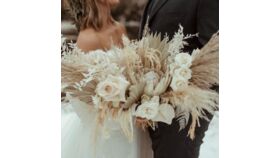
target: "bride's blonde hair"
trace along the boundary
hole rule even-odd
[[[73,16],[77,26],[78,30],[82,30],[88,28],[92,28],[95,30],[99,31],[104,25],[104,23],[113,23],[113,18],[112,20],[110,6],[107,1],[108,0],[67,0],[71,15]],[[104,17],[106,20],[108,21],[104,21]]]

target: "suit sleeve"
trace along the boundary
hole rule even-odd
[[[203,45],[205,45],[214,33],[216,33],[219,29],[219,0],[199,0],[199,3],[197,17],[197,28],[199,35],[199,42]]]

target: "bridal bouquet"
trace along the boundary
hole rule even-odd
[[[210,89],[212,85],[218,84],[218,42],[219,38],[216,33],[209,42],[200,50],[195,50],[190,54],[181,51],[185,44],[184,39],[193,37],[183,35],[183,28],[181,27],[171,40],[167,37],[162,39],[160,35],[156,34],[146,34],[140,41],[131,41],[123,36],[123,42],[124,46],[122,48],[114,47],[107,51],[97,50],[85,53],[76,48],[70,49],[62,49],[63,55],[61,63],[62,69],[62,92],[67,93],[67,98],[72,104],[79,103],[79,105],[86,106],[88,110],[94,111],[101,125],[108,117],[113,118],[119,122],[124,132],[127,136],[131,136],[132,121],[132,117],[136,117],[136,123],[144,128],[148,126],[156,127],[157,122],[163,122],[171,125],[173,119],[177,118],[180,124],[181,129],[185,128],[190,115],[192,118],[192,122],[189,132],[189,137],[194,138],[195,127],[199,124],[199,118],[203,118],[207,119],[205,112],[213,113],[218,106],[218,96],[217,92]]]

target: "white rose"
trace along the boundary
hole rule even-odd
[[[180,53],[175,56],[175,61],[177,65],[187,65],[189,68],[191,66],[192,58],[188,53]]]
[[[192,73],[192,72],[190,68],[184,65],[174,71],[174,75],[177,77],[184,78],[185,80],[189,80],[192,76],[191,77]]]
[[[171,124],[172,121],[175,116],[174,108],[171,105],[167,104],[159,104],[159,96],[155,96],[150,100],[145,102],[138,106],[137,110],[135,111],[133,115],[137,117],[146,118],[144,119],[151,120],[157,122],[163,122],[169,124]]]
[[[181,67],[174,70],[174,72],[172,80],[170,86],[173,90],[173,91],[177,91],[184,90],[188,85],[188,80],[192,77],[192,73],[191,69],[187,66],[186,65],[182,65]]]
[[[140,105],[138,107],[134,114],[137,117],[145,118],[149,120],[151,120],[157,116],[159,109],[159,96],[154,96],[151,100],[147,101],[146,101]]]
[[[187,86],[188,85],[188,81],[187,81],[183,78],[179,76],[174,76],[172,79],[170,86],[171,87],[173,91],[179,91],[184,90]]]
[[[96,89],[96,93],[100,96],[106,101],[115,101],[113,102],[125,101],[125,93],[129,83],[124,77],[120,76],[116,77],[116,76],[109,75],[106,79],[98,84]]]
[[[161,104],[159,107],[159,111],[156,117],[152,119],[154,120],[152,121],[163,122],[169,124],[171,124],[173,119],[175,116],[175,112],[173,107],[169,104]]]

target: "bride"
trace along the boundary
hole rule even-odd
[[[97,123],[91,110],[84,107],[82,101],[77,101],[75,104],[71,103],[62,103],[62,142],[61,151],[62,158],[147,158],[152,157],[152,152],[149,137],[147,133],[133,126],[133,138],[131,142],[123,133],[119,124],[118,124],[112,119],[107,119],[102,125],[102,127]],[[111,15],[111,7],[118,4],[120,0],[68,0],[69,6],[77,25],[79,32],[76,45],[78,49],[82,50],[83,52],[87,52],[95,50],[109,50],[112,45],[122,46],[122,35],[126,33],[124,26],[114,20]]]

